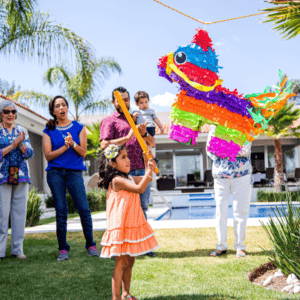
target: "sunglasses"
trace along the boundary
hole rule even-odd
[[[7,114],[12,113],[14,115],[18,112],[15,110],[10,110],[4,109],[6,110],[2,110],[5,115],[9,115]]]

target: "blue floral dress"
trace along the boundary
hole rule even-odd
[[[19,125],[15,125],[17,126],[13,127],[11,133],[5,128],[0,127],[0,185],[8,182],[9,172],[9,166],[14,166],[19,168],[19,175],[18,182],[24,182],[31,183],[29,175],[28,159],[32,157],[34,153],[29,138],[28,131],[23,127]],[[12,144],[14,139],[18,136],[20,132],[25,132],[25,139],[22,143],[27,147],[24,155],[18,147],[9,152],[7,155],[3,156],[3,149]]]

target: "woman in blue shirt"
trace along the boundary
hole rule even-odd
[[[95,246],[96,244],[93,240],[93,233],[91,213],[89,208],[82,173],[86,168],[83,163],[83,159],[86,155],[87,149],[87,137],[85,127],[81,122],[68,120],[68,102],[63,96],[56,96],[49,102],[49,111],[53,119],[48,122],[44,130],[43,145],[44,153],[49,166],[46,168],[47,174],[47,181],[52,193],[55,204],[57,227],[57,235],[59,247],[58,261],[69,259],[69,253],[70,247],[67,243],[66,239],[68,210],[66,198],[66,190],[67,188],[74,202],[80,216],[84,234],[86,239],[86,244],[87,254],[91,256],[99,256],[100,254]]]
[[[11,211],[11,251],[12,255],[20,259],[27,259],[23,252],[23,245],[25,230],[26,214],[27,210],[28,188],[28,184],[30,183],[28,161],[33,155],[33,150],[31,146],[27,130],[23,127],[15,123],[17,115],[17,109],[15,104],[11,100],[6,100],[0,103],[0,259],[5,257],[8,233],[9,214]]]

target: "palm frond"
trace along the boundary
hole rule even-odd
[[[95,158],[97,158],[97,153],[98,155],[101,151],[101,146],[99,138],[100,138],[100,126],[101,122],[96,122],[98,123],[94,123],[91,125],[85,125],[90,132],[87,136],[87,150],[88,148],[87,156]]]
[[[95,112],[95,110],[99,110],[103,112],[109,108],[111,104],[110,99],[102,99],[104,100],[96,101],[91,100],[86,102],[84,107],[82,110],[79,114],[80,116],[84,111],[87,112]]]
[[[48,105],[52,97],[48,95],[41,93],[40,93],[33,91],[25,90],[23,91],[19,91],[12,95],[11,98],[16,101],[18,102],[25,101],[25,105],[30,105],[34,104],[35,105],[39,105],[44,107]]]
[[[278,138],[282,136],[297,136],[297,134],[296,130],[294,130],[293,126],[293,122],[299,119],[300,115],[300,109],[294,109],[294,103],[290,103],[292,104],[287,104],[273,117],[269,123],[269,127],[267,128],[266,133],[268,136],[272,136]]]
[[[17,28],[26,26],[30,21],[35,10],[37,2],[37,0],[1,0],[0,5],[2,9],[5,14],[6,21],[8,25],[10,28],[11,32],[16,32]]]
[[[272,22],[276,25],[274,29],[278,31],[282,34],[286,34],[282,37],[285,38],[290,39],[300,34],[300,3],[298,2],[289,1],[284,4],[262,10],[269,13],[264,23],[268,22]]]
[[[106,80],[110,77],[111,73],[117,73],[120,75],[122,74],[122,70],[119,64],[111,57],[101,57],[103,58],[98,58],[93,64],[91,71],[92,75],[94,75],[94,82],[99,84],[101,88],[104,84],[105,80]]]
[[[75,56],[79,64],[81,70],[84,75],[91,66],[91,62],[94,56],[94,51],[89,43],[70,30],[60,25],[54,25],[49,19],[49,15],[36,11],[27,27],[22,27],[17,29],[16,32],[12,32],[8,26],[4,24],[0,27],[0,53],[11,55],[12,53],[16,54],[21,58],[30,58],[37,57],[41,63],[45,58],[50,63],[58,56],[65,54],[69,55],[75,52]]]
[[[44,83],[48,83],[51,87],[52,86],[56,83],[58,83],[60,88],[63,88],[70,80],[70,76],[71,76],[68,70],[65,65],[61,65],[61,66],[52,67],[47,70],[43,77],[43,81]]]

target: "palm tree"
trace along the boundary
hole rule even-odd
[[[274,25],[278,25],[274,29],[278,31],[282,34],[285,34],[284,38],[290,39],[300,34],[300,0],[291,1],[277,0],[267,1],[276,5],[277,6],[269,8],[262,10],[269,13],[265,22],[274,22]]]
[[[72,63],[74,60],[74,53],[80,68],[84,75],[86,70],[92,66],[92,60],[94,56],[94,51],[89,43],[70,30],[61,25],[57,25],[49,20],[49,15],[36,10],[36,0],[0,0],[0,54],[7,55],[17,55],[20,59],[31,58],[38,58],[39,62],[46,60],[50,64],[55,57],[59,57],[63,54],[68,54]]]
[[[94,123],[90,126],[91,125],[86,125],[87,128],[89,132],[88,131],[87,138],[87,158],[97,158],[97,155],[101,153],[101,147],[99,138],[100,136],[100,122],[96,123]]]
[[[92,61],[92,65],[90,69],[86,71],[84,75],[82,73],[79,68],[76,73],[73,73],[64,65],[49,68],[43,78],[44,83],[48,83],[52,86],[57,83],[62,93],[68,100],[73,102],[75,110],[74,115],[70,112],[75,120],[79,120],[80,115],[84,112],[92,112],[97,109],[104,110],[108,108],[110,104],[110,99],[100,99],[99,93],[106,79],[108,79],[111,72],[116,72],[120,74],[122,73],[121,67],[119,65],[114,59],[109,57],[107,58],[102,58]],[[47,106],[52,97],[38,92],[25,90],[27,91],[19,91],[11,97],[17,101],[25,100],[30,104],[38,104],[42,106]]]
[[[274,144],[275,148],[274,155],[275,164],[274,173],[274,187],[276,192],[280,191],[280,185],[284,183],[283,168],[283,162],[281,142],[281,138],[286,137],[300,137],[300,133],[296,132],[300,129],[300,126],[296,127],[292,125],[300,116],[300,109],[294,109],[295,103],[290,103],[285,105],[271,120],[267,129],[266,134],[274,139]]]

